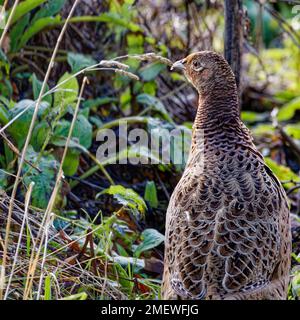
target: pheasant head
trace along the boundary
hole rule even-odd
[[[225,59],[219,54],[215,52],[209,51],[203,51],[195,53],[189,55],[185,58],[174,63],[171,69],[179,69],[183,70],[187,78],[193,85],[197,90],[201,96],[205,96],[210,94],[219,90],[223,92],[229,89],[236,91],[236,84],[234,75],[229,65]]]

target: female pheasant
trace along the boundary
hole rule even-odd
[[[180,181],[173,192],[167,212],[166,223],[165,262],[162,290],[162,299],[243,299],[247,300],[278,299],[286,299],[289,276],[291,245],[289,210],[285,192],[278,180],[266,165],[262,156],[255,147],[250,133],[240,119],[237,89],[234,75],[229,65],[221,55],[207,50],[190,55],[184,59],[176,62],[172,67],[183,69],[187,78],[199,92],[199,104],[193,128],[192,144],[186,168]]]

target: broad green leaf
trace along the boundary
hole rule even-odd
[[[140,72],[140,75],[143,81],[150,81],[156,78],[162,71],[166,69],[166,65],[156,62],[145,66]]]
[[[164,236],[156,230],[154,229],[147,229],[143,231],[141,235],[143,239],[142,243],[139,244],[135,250],[134,255],[137,257],[139,257],[142,252],[152,249],[156,247],[161,244],[164,240]]]
[[[82,69],[96,64],[97,62],[90,56],[72,52],[68,52],[67,59],[68,62],[71,68],[73,73],[75,73]]]
[[[261,121],[265,119],[266,118],[266,114],[258,113],[250,111],[242,111],[241,114],[241,119],[246,122],[251,123]]]
[[[29,12],[43,3],[47,1],[48,0],[26,0],[19,3],[15,11],[14,15],[12,19],[11,24],[13,24],[18,21],[19,21],[20,18]],[[9,10],[8,13],[9,16],[11,10]]]
[[[273,125],[271,124],[262,124],[255,126],[252,130],[253,134],[259,136],[268,135],[273,134],[274,130],[275,130]]]
[[[46,137],[50,134],[51,130],[49,123],[47,121],[43,120],[35,125],[32,135],[31,142],[31,144],[35,150],[35,151],[39,151],[42,147],[44,144]]]
[[[66,1],[67,0],[48,0],[37,13],[36,13],[31,21],[31,23],[33,23],[37,20],[41,18],[46,17],[53,16],[60,12]]]
[[[56,17],[48,17],[42,18],[36,21],[31,25],[29,27],[24,33],[21,38],[19,46],[19,48],[23,47],[32,37],[45,28],[50,26],[54,26],[59,24],[61,20],[61,18],[58,14]]]
[[[144,37],[140,34],[138,34],[128,33],[126,37],[127,41],[127,45],[128,49],[127,49],[129,54],[140,54],[144,53]],[[140,61],[136,60],[128,60],[126,63],[134,69],[135,69],[140,65]]]
[[[154,81],[150,81],[145,83],[142,85],[142,87],[140,91],[139,88],[135,91],[140,92],[142,89],[142,93],[143,92],[150,95],[151,96],[156,96],[157,87],[157,83]],[[140,82],[136,82],[135,84],[141,84]]]
[[[75,101],[77,100],[79,89],[79,85],[77,80],[75,77],[71,77],[71,74],[67,73],[66,73],[59,79],[58,83],[62,83],[63,81],[68,80],[60,86],[54,94],[54,105],[55,107],[59,106],[64,110],[68,105],[75,106]]]
[[[79,153],[71,149],[70,148],[67,152],[64,163],[63,164],[63,170],[65,175],[69,176],[73,176],[77,172],[79,164],[80,157]]]
[[[300,177],[296,174],[289,168],[283,165],[280,165],[270,158],[269,157],[265,157],[265,162],[278,178],[279,180],[283,181],[287,181],[292,180],[296,182],[298,182],[300,181]],[[286,184],[285,186],[288,188],[294,185],[290,184]]]
[[[300,139],[300,123],[296,123],[298,124],[289,124],[284,127],[284,129],[287,133],[287,134],[296,139]]]
[[[147,181],[146,187],[145,190],[144,199],[149,202],[150,206],[153,208],[157,208],[158,206],[157,191],[156,186],[154,181]]]
[[[173,121],[171,117],[169,115],[165,107],[161,101],[157,98],[148,94],[142,93],[137,96],[137,100],[139,103],[147,105],[157,111],[161,113],[161,114],[165,120],[170,122],[173,123]]]
[[[28,25],[30,20],[30,13],[29,13],[25,15],[13,26],[13,27],[10,33],[10,51],[12,52],[16,52],[18,49],[20,45],[20,40],[23,34],[25,29]]]
[[[35,100],[37,100],[38,99],[43,82],[37,79],[37,78],[34,72],[31,78],[32,82],[33,95],[34,99]],[[47,95],[41,100],[46,101],[49,103],[50,107],[51,106],[52,102],[52,95]],[[49,86],[46,84],[45,88],[44,93],[48,91],[49,90]]]
[[[79,144],[86,148],[87,149],[89,149],[92,143],[92,126],[86,118],[82,115],[78,115],[74,127],[72,134],[72,138],[75,140],[77,139]],[[62,137],[67,138],[69,133],[71,123],[69,121],[65,120],[60,120],[62,121],[59,121],[54,131],[53,137],[51,141],[54,144],[56,144],[56,141],[60,141],[56,138]]]
[[[119,203],[128,208],[134,213],[136,217],[144,216],[147,207],[142,197],[138,194],[132,189],[128,188],[124,188],[123,186],[119,185],[113,185],[106,189],[97,195],[98,196],[99,196],[106,193],[112,195]]]
[[[279,121],[283,121],[290,120],[294,116],[296,111],[299,110],[300,110],[300,97],[294,99],[280,108],[278,114],[277,113],[277,118]]]
[[[100,98],[93,99],[89,99],[83,102],[83,107],[86,108],[93,109],[97,109],[99,106],[111,103],[112,102],[118,102],[118,99],[117,99],[113,97],[98,97]]]
[[[23,182],[27,188],[31,182],[35,183],[32,193],[32,205],[43,209],[46,208],[55,184],[56,173],[57,173],[59,167],[59,163],[55,160],[53,156],[50,155],[46,156],[42,156],[36,166],[42,171],[40,172],[34,169],[26,163],[24,164],[23,171]],[[32,163],[36,162],[38,158],[38,154],[33,150],[32,146],[29,146],[26,155],[26,159]]]
[[[33,114],[36,102],[28,99],[24,99],[17,103],[13,108],[9,110],[9,118],[12,119],[22,112],[26,109],[27,111],[10,125],[7,130],[11,135],[16,143],[20,150],[26,138],[31,121]],[[47,113],[49,109],[49,105],[46,101],[42,101],[39,107],[38,116],[39,118],[43,118]]]
[[[117,255],[111,257],[111,262],[113,262],[115,264],[119,264],[123,267],[128,267],[128,265],[131,265],[133,268],[135,272],[137,272],[145,267],[145,264],[144,259],[140,259],[132,257],[125,257]]]

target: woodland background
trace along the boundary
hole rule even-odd
[[[74,1],[62,0],[25,0],[21,1],[0,1],[6,8],[7,17],[13,10],[13,15],[1,37],[0,68],[0,262],[7,267],[0,277],[0,285],[6,283],[0,294],[4,299],[160,299],[160,283],[163,265],[163,249],[165,214],[170,196],[183,171],[184,165],[113,165],[98,162],[95,156],[99,144],[94,137],[100,128],[116,128],[120,119],[127,118],[132,128],[162,128],[170,130],[177,128],[190,133],[197,105],[197,93],[186,81],[183,75],[170,70],[163,60],[146,58],[125,58],[119,61],[130,66],[129,71],[138,76],[139,80],[115,70],[93,70],[101,68],[100,61],[126,55],[140,55],[151,52],[174,61],[198,50],[213,50],[223,53],[226,46],[231,40],[227,23],[237,23],[240,40],[232,53],[237,55],[231,62],[239,80],[242,100],[241,116],[254,135],[256,145],[265,157],[266,161],[282,182],[289,196],[292,216],[293,252],[289,299],[300,299],[300,176],[300,1],[275,1],[251,0],[237,1],[205,0],[188,1],[138,0],[80,0],[67,25],[54,61],[51,57]],[[41,91],[50,93],[42,97],[34,124],[30,130],[30,123]],[[25,145],[26,151],[19,184],[14,184]],[[223,12],[225,2],[229,11],[242,10],[238,21]],[[78,100],[84,76],[88,78],[82,97]],[[68,134],[75,116],[72,138],[68,141]],[[54,62],[51,72],[47,77],[48,64]],[[32,128],[31,136],[26,147],[26,138]],[[63,158],[63,174],[59,169]],[[88,68],[84,74],[78,71]],[[240,59],[241,65],[233,64]]]

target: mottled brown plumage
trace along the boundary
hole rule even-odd
[[[249,131],[240,120],[237,90],[234,76],[229,66],[223,57],[213,52],[205,51],[190,55],[186,58],[174,64],[174,67],[184,68],[186,76],[199,92],[199,104],[193,128],[192,146],[186,168],[180,181],[173,192],[168,208],[166,222],[165,263],[162,290],[162,299],[286,299],[289,277],[291,241],[288,203],[285,192],[278,180],[266,165],[263,158],[254,145]]]

